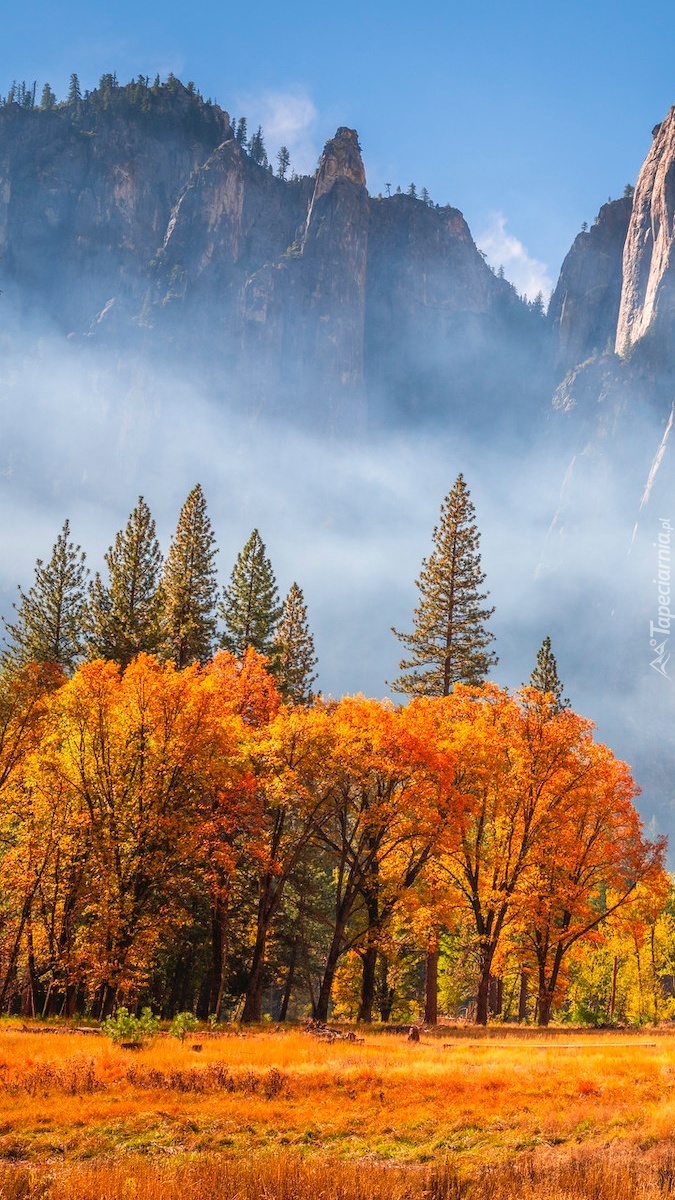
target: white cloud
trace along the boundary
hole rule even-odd
[[[239,103],[239,114],[247,116],[249,136],[261,124],[268,155],[272,164],[276,167],[276,155],[280,146],[285,145],[289,149],[292,169],[302,175],[314,172],[321,146],[317,140],[317,128],[318,112],[311,98],[303,88],[297,88],[284,91],[267,91],[256,96],[241,96]]]
[[[488,261],[496,271],[501,265],[507,279],[513,283],[519,293],[533,300],[540,291],[546,303],[553,287],[553,283],[546,264],[529,255],[523,243],[506,229],[507,219],[501,212],[492,213],[488,226],[476,237],[477,246],[485,253]]]

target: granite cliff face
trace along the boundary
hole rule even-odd
[[[602,354],[614,347],[623,280],[623,254],[632,208],[632,199],[627,196],[602,206],[595,222],[591,228],[578,234],[562,265],[560,276],[549,306],[549,319],[555,334],[555,355],[559,366],[566,370],[595,354]]]
[[[616,353],[625,354],[648,335],[664,348],[672,338],[672,326],[675,319],[675,106],[662,123],[654,129],[652,147],[639,175],[623,258],[623,284],[616,333]]]
[[[460,212],[409,196],[369,197],[357,132],[342,126],[326,144],[314,177],[281,179],[247,153],[235,136],[227,114],[175,80],[149,89],[146,83],[97,90],[83,100],[44,112],[7,104],[0,112],[0,273],[3,289],[75,337],[87,335],[121,347],[127,342],[193,363],[227,393],[244,393],[251,408],[322,412],[330,425],[340,412],[348,422],[378,408],[417,414],[433,409],[462,415],[476,404],[528,394],[517,359],[531,340],[541,339],[540,323],[506,280],[498,279],[482,259]]]
[[[108,95],[95,93],[88,100],[44,112],[8,106],[0,110],[0,267],[4,281],[15,297],[19,288],[32,307],[39,307],[66,331],[84,332],[110,302],[133,311],[140,303],[144,288],[143,267],[160,246],[178,189],[230,131],[228,115],[215,106],[207,107],[175,81],[158,92],[147,89],[140,103],[128,103],[127,88]]]

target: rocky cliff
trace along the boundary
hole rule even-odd
[[[652,146],[637,181],[632,214],[623,256],[623,282],[616,334],[616,352],[624,355],[648,335],[668,353],[675,313],[675,106],[662,123],[654,129]]]
[[[0,282],[12,301],[43,312],[67,334],[156,349],[211,375],[224,393],[244,395],[251,408],[290,408],[359,420],[376,409],[421,414],[434,408],[460,416],[531,394],[531,372],[523,378],[521,360],[541,335],[540,323],[505,280],[496,278],[479,253],[461,213],[408,196],[370,198],[356,131],[343,127],[327,142],[315,176],[281,180],[236,139],[227,114],[173,79],[150,89],[146,81],[120,88],[110,82],[82,100],[43,112],[7,103],[0,112]]]
[[[96,92],[85,100],[46,111],[26,110],[13,103],[0,109],[0,268],[5,285],[13,301],[21,293],[32,310],[39,307],[67,332],[85,332],[106,306],[126,307],[130,313],[138,309],[145,287],[144,268],[161,244],[178,190],[207,156],[231,132],[228,115],[215,106],[208,106],[176,81],[156,89],[122,88]]]
[[[549,319],[555,334],[555,354],[558,365],[566,370],[595,354],[602,354],[614,348],[623,280],[623,254],[632,208],[632,197],[626,196],[602,206],[595,222],[591,228],[578,234],[562,265],[560,276],[549,306]]]

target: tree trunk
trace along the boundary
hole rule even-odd
[[[614,1016],[616,1000],[617,978],[618,970],[618,956],[615,955],[613,961],[612,980],[611,989],[608,1012],[608,1018],[610,1022],[613,1020]]]
[[[223,902],[222,897],[218,896],[214,899],[211,910],[212,952],[212,969],[208,1005],[209,1015],[215,1014],[220,1019],[224,987],[226,956],[228,911],[226,906]]]
[[[489,1011],[491,1016],[500,1016],[502,1011],[503,989],[503,981],[498,977],[491,975],[489,982]]]
[[[381,1021],[386,1024],[390,1018],[395,996],[395,988],[389,986],[388,967],[389,964],[386,955],[381,955],[380,958],[381,967],[380,980],[378,992],[378,1005]]]
[[[480,970],[476,1002],[476,1024],[486,1026],[488,1022],[489,1012],[490,985],[492,976],[491,969],[495,949],[495,945],[486,942],[481,946],[479,964],[480,962]]]
[[[527,1020],[528,978],[526,971],[521,971],[520,978],[519,996],[518,1005],[518,1022],[521,1023]]]
[[[326,964],[321,982],[319,994],[313,1013],[315,1019],[325,1023],[328,1019],[333,984],[337,967],[342,951],[343,942],[347,919],[351,907],[346,905],[345,914],[338,920],[334,929],[327,957]]]
[[[259,1023],[262,1019],[263,977],[267,928],[259,926],[247,985],[245,1002],[241,1019],[242,1023]]]
[[[357,1020],[361,1023],[372,1024],[372,1012],[375,996],[376,966],[378,950],[376,944],[369,944],[363,956],[363,968],[361,998],[359,1011]]]
[[[262,1021],[262,1008],[265,958],[267,938],[270,926],[281,902],[285,880],[278,880],[275,887],[273,877],[269,873],[261,882],[261,886],[258,904],[256,938],[246,990],[245,1003],[241,1018],[241,1023],[256,1023]]]
[[[279,1022],[286,1022],[288,1008],[293,985],[294,978],[297,959],[298,941],[297,935],[293,942],[290,963],[288,969],[286,981],[279,1013]]]
[[[433,1026],[437,1024],[438,1018],[438,974],[439,952],[438,942],[435,938],[430,941],[426,957],[425,998],[424,1024]]]
[[[553,1000],[553,996],[547,991],[539,994],[538,1011],[538,1017],[537,1019],[539,1027],[547,1027],[550,1021]]]

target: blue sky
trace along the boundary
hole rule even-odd
[[[122,82],[135,75],[173,72],[234,113],[264,126],[269,153],[288,141],[298,170],[312,169],[324,141],[343,123],[359,129],[370,191],[383,191],[385,183],[426,186],[434,200],[461,208],[476,238],[523,291],[555,279],[563,256],[584,220],[591,223],[601,203],[634,180],[649,146],[652,127],[675,101],[675,5],[659,0],[640,14],[634,5],[608,0],[567,0],[563,3],[486,0],[473,4],[429,0],[423,5],[345,0],[333,6],[313,2],[226,4],[205,0],[198,6],[170,0],[121,1],[101,6],[79,0],[34,0],[29,7],[5,6],[0,54],[0,89],[6,90],[13,78],[49,82],[61,98],[72,70],[77,72],[83,87],[95,87],[101,72],[115,70]]]

